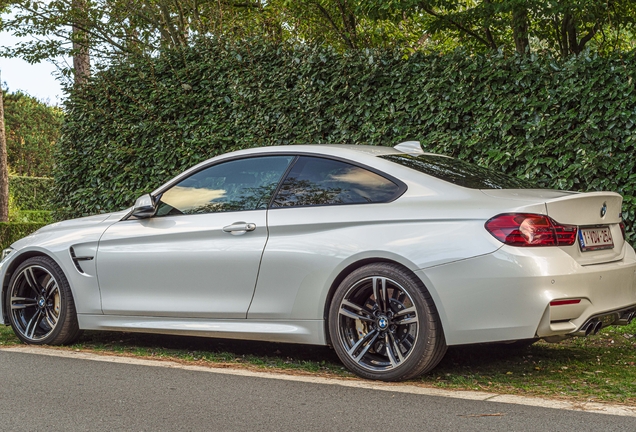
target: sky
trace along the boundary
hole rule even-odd
[[[38,99],[51,105],[60,105],[63,100],[64,94],[60,83],[53,74],[56,69],[54,65],[46,61],[41,63],[32,65],[23,60],[15,58],[6,58],[0,57],[0,78],[3,88],[8,88],[11,93],[20,90]],[[17,38],[6,32],[0,32],[0,45],[5,46],[12,46],[21,39]]]

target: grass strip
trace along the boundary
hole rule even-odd
[[[605,401],[636,405],[636,322],[629,326],[605,328],[598,336],[569,339],[559,344],[540,342],[522,350],[490,345],[450,347],[447,354],[438,367],[428,374],[411,381],[415,384],[450,389],[478,390],[498,393],[527,395],[587,401]],[[354,378],[342,365],[333,351],[328,347],[151,334],[86,331],[78,343],[64,349],[85,350],[111,354],[170,360],[214,366],[246,367]],[[0,346],[20,345],[19,341],[8,326],[0,329]]]

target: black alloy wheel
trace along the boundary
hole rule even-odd
[[[38,256],[26,260],[14,271],[6,293],[6,302],[8,307],[10,323],[17,337],[27,344],[48,344],[53,345],[69,343],[77,339],[80,333],[72,294],[67,280],[59,266],[50,257]]]
[[[339,357],[351,371],[365,378],[392,381],[408,379],[430,370],[438,364],[446,350],[442,328],[434,304],[427,290],[415,275],[394,264],[378,263],[365,266],[352,272],[338,287],[330,308],[329,330],[332,343]]]

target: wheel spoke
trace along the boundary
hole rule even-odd
[[[28,323],[25,329],[25,336],[30,337],[28,338],[33,339],[35,332],[36,329],[39,324],[39,318],[40,320],[42,314],[41,310],[38,310],[33,316],[29,322]],[[31,331],[29,335],[29,330],[31,327]]]
[[[11,309],[24,309],[30,307],[35,307],[37,304],[36,300],[31,298],[23,297],[11,297]],[[23,302],[21,303],[13,303],[15,302]]]
[[[343,308],[341,308],[339,312],[340,314],[348,317],[353,319],[365,321],[370,322],[374,322],[374,320],[366,316],[357,314],[356,313]]]
[[[23,272],[24,277],[26,281],[29,286],[36,294],[37,297],[41,294],[39,289],[38,288],[37,280],[33,272],[33,268],[31,267],[27,267]]]
[[[376,338],[377,338],[379,333],[375,330],[372,330],[357,341],[352,347],[347,350],[347,352],[351,357],[356,358],[354,355],[355,353],[361,345],[368,341],[369,339],[373,338],[373,339],[367,346],[367,347],[371,345],[375,339]],[[365,349],[362,355],[367,352],[366,349]]]
[[[398,344],[393,335],[394,334],[388,333],[388,335],[391,341],[391,345],[394,349],[399,359],[400,363],[404,361],[404,358]]]
[[[375,276],[372,280],[372,285],[373,295],[377,306],[381,311],[381,306],[379,298],[379,293],[377,281],[379,280]]]
[[[362,358],[365,355],[376,340],[378,338],[379,334],[377,331],[373,330],[373,331],[368,333],[364,338],[358,341],[354,347],[355,347],[359,346],[362,341],[367,340],[370,335],[374,335],[373,336],[368,342],[361,352],[356,356],[354,358],[355,362],[359,362]],[[350,352],[356,352],[352,349],[353,351],[349,352],[353,356]]]
[[[47,308],[46,310],[45,308],[45,318],[47,322],[51,328],[52,329],[56,326],[58,319],[52,311]]]
[[[399,364],[398,363],[392,351],[390,342],[388,334],[386,334],[385,337],[385,348],[391,364],[394,368],[395,367]]]
[[[406,308],[402,310],[401,310],[394,314],[394,317],[398,317],[407,314],[412,313],[416,313],[416,309],[415,306],[411,306],[413,307]]]
[[[389,302],[386,283],[386,278],[381,278],[382,284],[382,291],[381,295],[382,295],[383,310],[385,313],[388,312],[389,308]]]
[[[386,279],[382,278],[374,277],[372,281],[373,294],[377,305],[381,312],[387,313],[387,296]],[[381,287],[378,286],[378,281],[381,281]]]
[[[47,283],[45,289],[45,299],[49,300],[48,299],[57,289],[57,284],[54,278],[51,277]]]
[[[397,320],[393,322],[394,324],[398,325],[402,325],[409,324],[418,323],[418,320],[416,315],[413,316],[404,318],[401,320]]]
[[[370,312],[359,306],[347,300],[343,300],[341,304],[341,308],[339,313],[343,315],[353,319],[357,319],[370,322],[375,321],[369,316]],[[355,312],[344,308],[346,306],[355,310]]]

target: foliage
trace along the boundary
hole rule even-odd
[[[635,239],[634,226],[636,208],[634,147],[636,143],[636,52],[608,58],[582,56],[560,61],[544,57],[467,56],[459,51],[451,55],[414,55],[405,60],[401,53],[364,50],[341,54],[329,49],[302,46],[290,47],[261,44],[227,45],[211,42],[192,48],[164,52],[158,59],[134,59],[100,72],[87,87],[75,90],[67,102],[67,119],[57,158],[55,202],[72,216],[128,208],[137,196],[152,190],[187,167],[221,153],[246,147],[306,143],[343,143],[393,145],[404,140],[420,140],[425,150],[446,154],[531,180],[544,187],[575,190],[611,190],[624,194],[624,213],[631,241]]]
[[[21,223],[22,224],[26,223],[49,224],[53,222],[52,215],[52,211],[48,210],[19,210],[19,209],[9,214],[9,222]]]
[[[195,0],[9,0],[13,13],[0,23],[0,28],[29,38],[15,46],[0,48],[0,55],[23,58],[30,62],[59,59],[66,56],[85,57],[88,66],[88,50],[93,58],[107,63],[122,55],[135,54],[154,55],[162,49],[189,46],[199,37],[215,37],[230,42],[252,37],[275,43],[287,42],[328,45],[339,50],[370,48],[397,48],[405,55],[424,50],[453,50],[460,46],[475,52],[495,51],[548,53],[565,58],[572,54],[580,54],[586,47],[603,54],[635,48],[636,3],[632,0],[453,0],[249,0],[239,2],[224,0],[203,2]],[[70,77],[71,70],[63,64],[59,64],[61,71]]]
[[[51,205],[50,200],[53,187],[53,178],[44,177],[9,176],[9,189],[12,205],[16,207],[20,210],[51,210]]]
[[[35,98],[20,92],[14,93],[7,92],[4,99],[5,105],[5,121],[7,140],[8,161],[11,171],[22,176],[51,176],[53,166],[52,155],[55,143],[59,137],[61,125],[63,121],[63,112],[61,108],[48,106]]]
[[[24,223],[0,222],[0,247],[2,250],[8,247],[13,243],[18,240],[34,232],[45,225],[47,223]]]
[[[0,251],[21,238],[52,222],[52,213],[49,200],[54,179],[31,177],[9,176],[9,221],[0,223]]]
[[[586,47],[593,47],[593,51],[606,53],[634,48],[635,41],[632,33],[636,23],[636,3],[631,0],[472,0],[459,2],[452,0],[360,0],[364,9],[370,16],[387,17],[400,21],[408,17],[421,17],[427,31],[438,43],[450,38],[461,45],[480,51],[501,49],[525,54],[530,51],[558,55],[565,59],[570,55],[582,53]]]
[[[240,2],[225,0],[203,2],[196,0],[113,0],[8,0],[13,13],[0,23],[0,28],[26,38],[14,47],[5,46],[0,49],[0,55],[11,57],[21,57],[33,64],[47,59],[56,62],[64,57],[82,55],[88,48],[95,59],[108,60],[123,54],[137,54],[152,55],[162,48],[187,46],[193,38],[203,35],[223,36],[231,39],[255,36],[280,41],[283,30],[283,18],[279,11],[268,3],[255,0]],[[72,73],[63,62],[58,64],[62,73],[68,77]]]

